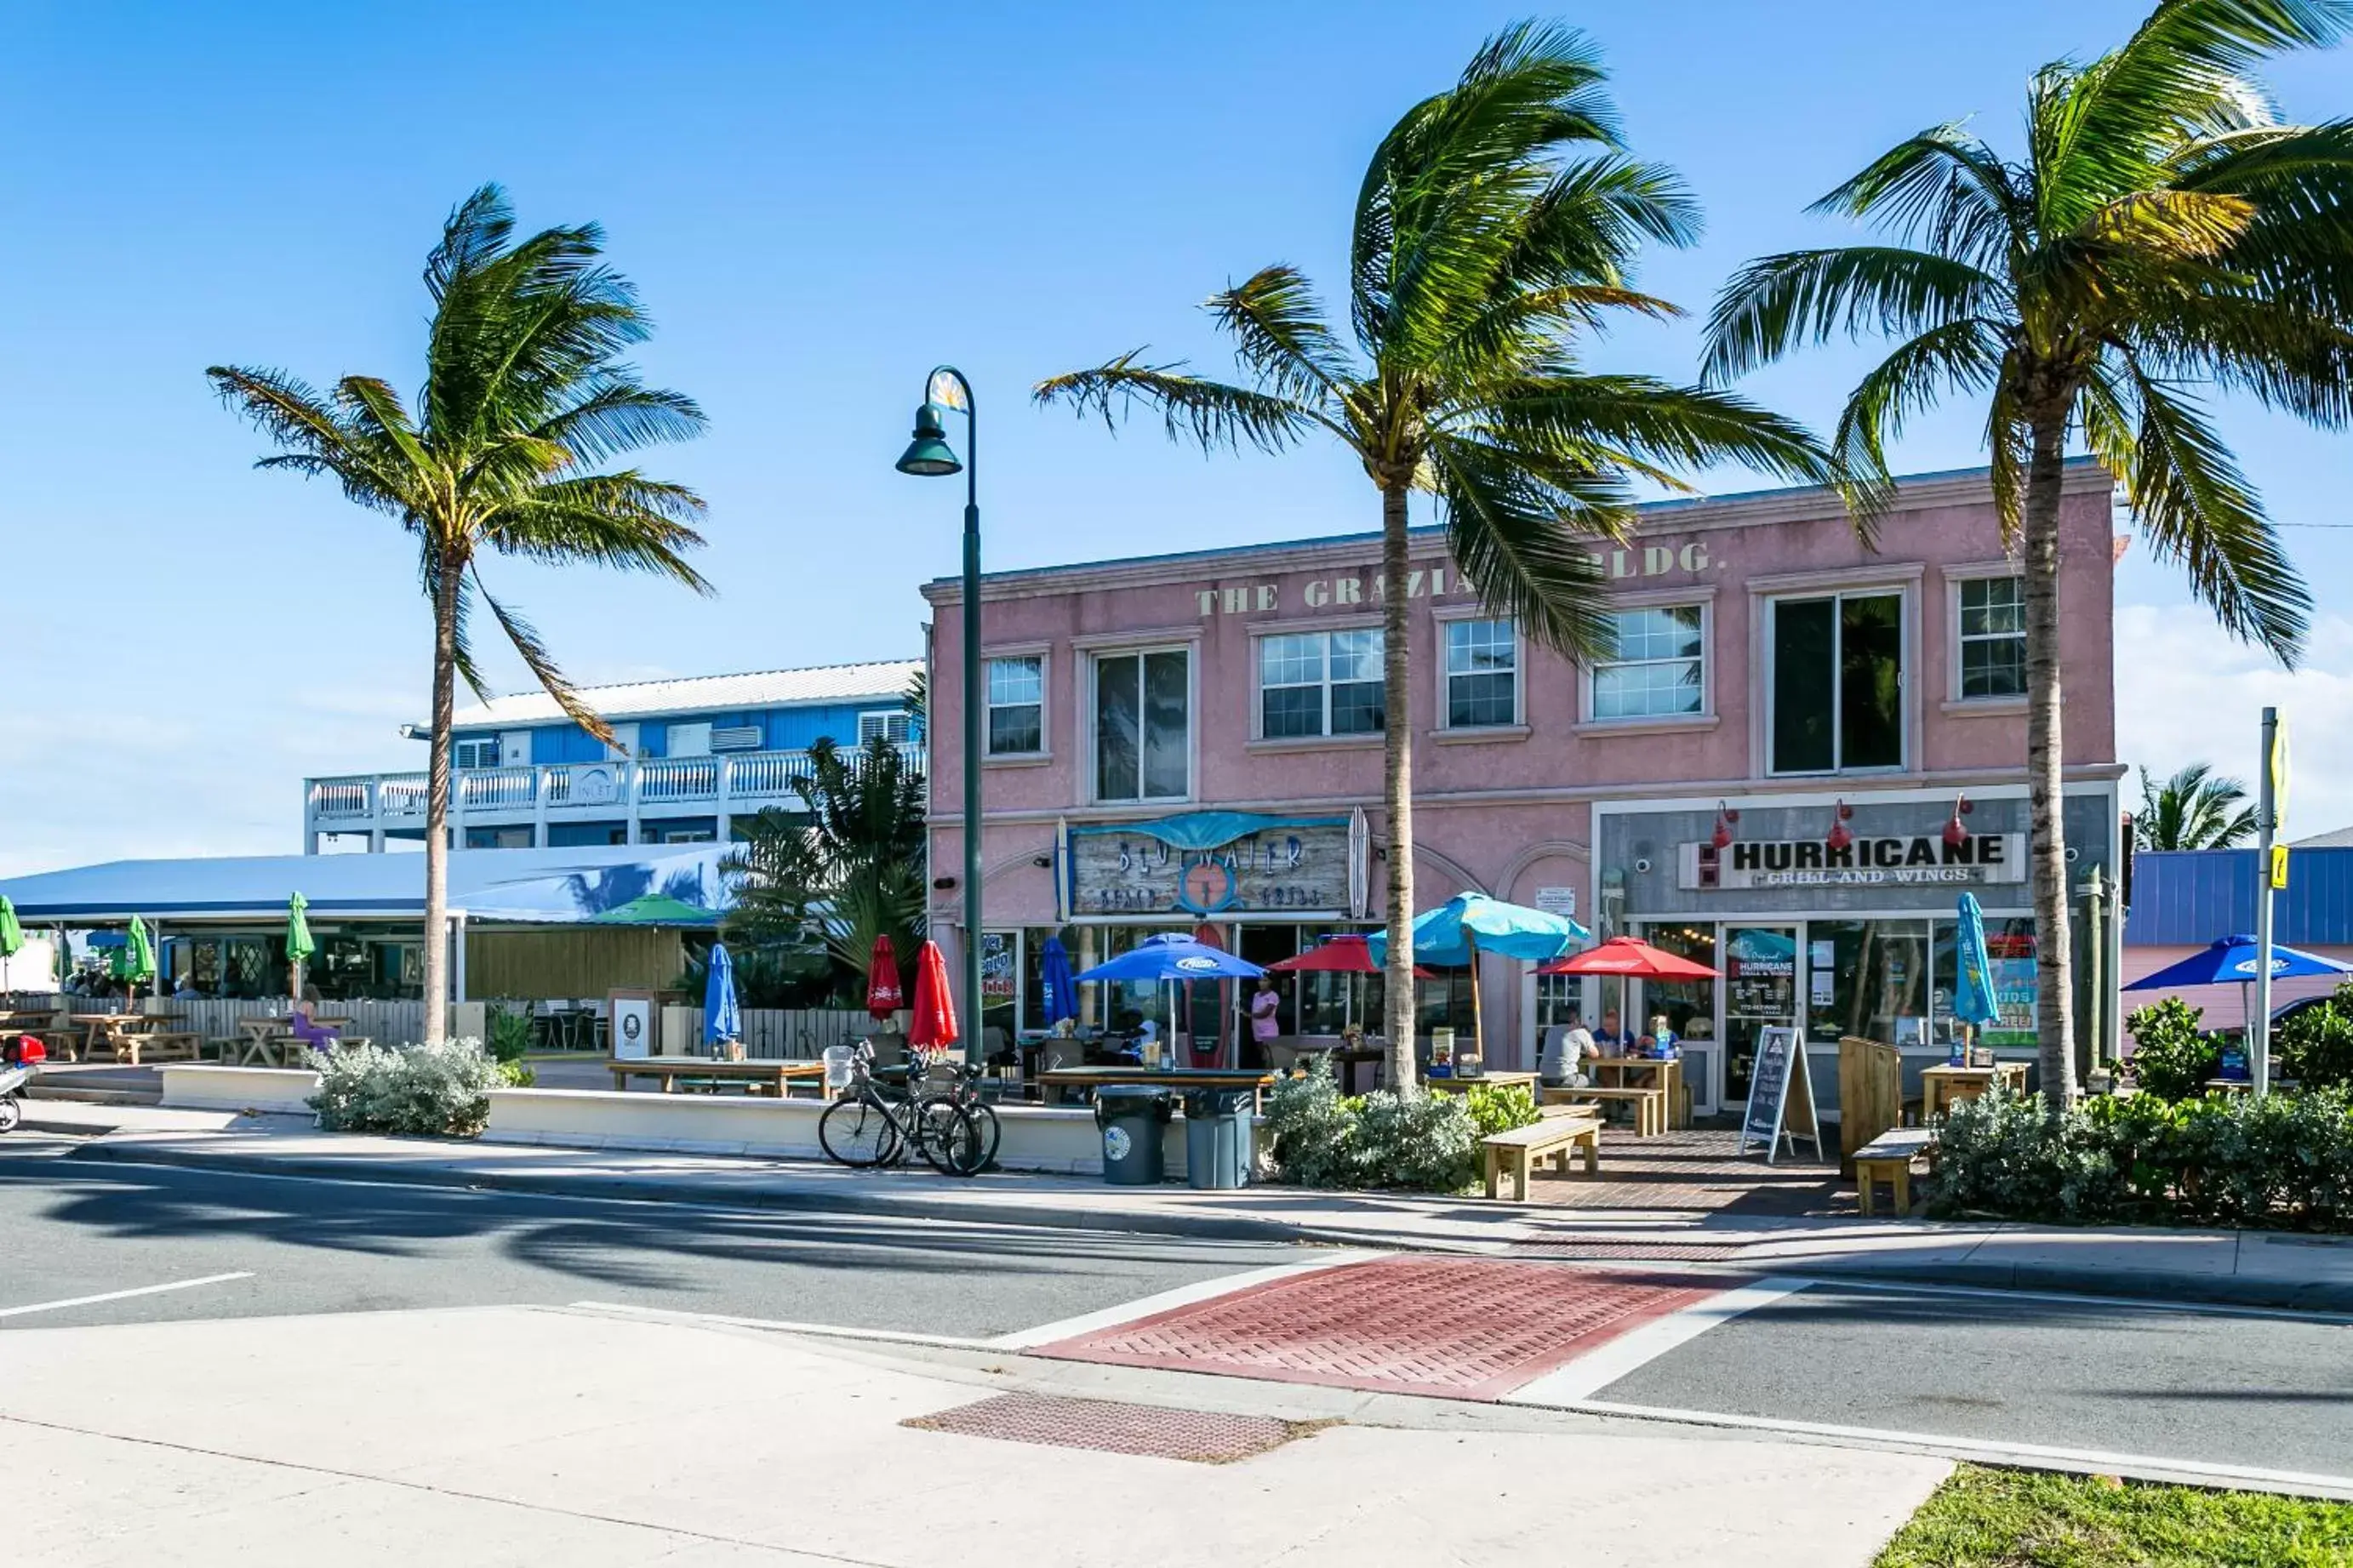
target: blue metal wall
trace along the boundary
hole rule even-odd
[[[2133,900],[2123,935],[2126,945],[2201,946],[2225,935],[2254,931],[2258,869],[2256,851],[2245,849],[2179,852],[2141,852],[2134,858]],[[2274,910],[2276,940],[2296,946],[2353,946],[2353,848],[2290,849],[2289,887],[2277,895]]]

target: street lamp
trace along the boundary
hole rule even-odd
[[[976,487],[976,418],[971,384],[955,366],[936,366],[925,382],[925,399],[916,413],[913,439],[896,465],[900,472],[921,477],[950,477],[962,470],[967,478],[967,499],[964,512],[961,615],[963,622],[963,809],[965,927],[963,1031],[966,1061],[977,1063],[981,1058],[982,917],[981,885],[981,723],[983,716],[980,646],[980,540]],[[960,462],[945,436],[944,418],[948,407],[959,408],[966,416],[968,462]]]

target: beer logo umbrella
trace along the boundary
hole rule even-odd
[[[307,924],[307,900],[299,890],[290,896],[285,952],[290,967],[290,994],[294,998],[300,1000],[303,965],[316,950],[316,944]]]

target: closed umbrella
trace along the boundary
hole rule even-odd
[[[19,920],[12,902],[5,896],[0,896],[0,958],[12,958],[22,949],[25,940]]]
[[[887,1022],[905,1003],[892,942],[888,933],[876,935],[870,955],[866,1006],[871,1018],[879,1024]]]
[[[1077,996],[1069,953],[1058,935],[1048,939],[1042,946],[1040,957],[1040,981],[1042,1007],[1045,1023],[1050,1029],[1064,1020],[1074,1020],[1078,1016]]]
[[[733,973],[732,957],[723,942],[713,942],[708,962],[704,1009],[704,1041],[717,1056],[722,1043],[740,1039],[742,1022]]]
[[[1952,1005],[1954,1018],[1973,1033],[1998,1020],[1999,1011],[1990,969],[1990,960],[1982,911],[1973,894],[1965,891],[1958,898],[1956,950],[1956,979]]]
[[[156,973],[154,955],[147,928],[137,916],[130,920],[123,943],[116,951],[112,963],[113,975],[126,984],[126,1011],[135,1011],[136,989],[141,983],[153,981]]]
[[[307,924],[307,900],[299,890],[290,896],[285,952],[290,967],[290,998],[299,1001],[301,997],[303,964],[317,948]]]
[[[944,956],[935,942],[925,940],[919,947],[915,960],[916,973],[909,1039],[910,1047],[918,1049],[944,1048],[957,1044],[960,1033]]]

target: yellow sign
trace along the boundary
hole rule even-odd
[[[2274,845],[2270,850],[2269,886],[2275,890],[2285,889],[2288,886],[2289,850],[2286,845]]]
[[[2267,761],[2271,777],[2273,800],[2272,826],[2275,834],[2284,829],[2286,820],[2289,778],[2289,758],[2288,730],[2285,718],[2275,720],[2272,754]],[[2284,887],[2284,871],[2283,868],[2274,873],[2274,887]]]

